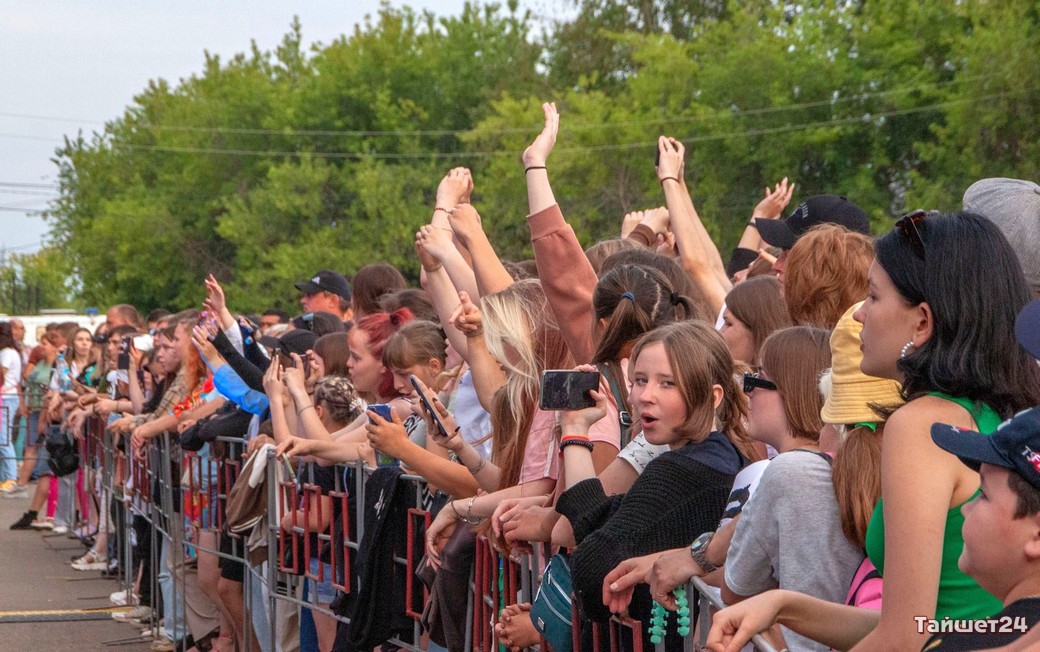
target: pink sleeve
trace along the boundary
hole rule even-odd
[[[594,354],[591,327],[593,318],[592,297],[598,278],[571,226],[566,223],[557,203],[550,207],[529,216],[528,220],[538,273],[549,304],[569,349],[576,362],[580,364],[589,362]]]
[[[522,484],[539,480],[544,478],[559,479],[559,462],[553,432],[556,424],[555,413],[536,409],[532,422],[526,445],[523,464],[521,468],[518,484]]]

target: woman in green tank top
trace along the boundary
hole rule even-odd
[[[960,507],[978,492],[978,475],[932,443],[929,427],[938,421],[988,433],[1011,414],[1040,402],[1040,369],[1014,339],[1014,321],[1018,310],[1029,300],[1029,291],[1016,258],[1005,238],[991,222],[975,214],[929,215],[916,211],[897,222],[896,229],[877,240],[875,247],[876,260],[869,271],[869,296],[854,317],[863,323],[863,373],[901,381],[907,403],[889,415],[882,451],[882,495],[868,529],[866,545],[869,557],[884,577],[882,613],[877,627],[857,645],[856,650],[918,650],[928,637],[919,633],[914,616],[973,619],[988,617],[1000,610],[1000,603],[956,567],[963,545]]]
[[[868,273],[869,296],[853,317],[862,323],[863,373],[901,381],[906,403],[888,414],[882,449],[882,495],[868,528],[866,545],[869,558],[884,575],[882,613],[819,601],[793,592],[771,591],[717,613],[708,643],[724,641],[733,650],[753,634],[779,621],[803,635],[838,649],[882,651],[921,649],[928,637],[919,618],[986,618],[1000,611],[1002,605],[957,568],[963,546],[960,507],[979,491],[979,475],[933,443],[929,430],[936,421],[989,433],[1001,419],[1040,403],[1040,366],[1015,342],[1015,316],[1031,297],[1018,260],[1001,232],[984,217],[967,213],[944,215],[915,212],[897,221],[895,229],[875,242],[876,259]]]

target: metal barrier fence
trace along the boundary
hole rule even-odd
[[[172,601],[175,620],[185,618],[190,569],[203,554],[244,564],[243,587],[245,618],[241,631],[235,633],[241,650],[254,650],[254,632],[263,649],[274,649],[280,635],[279,618],[305,608],[349,624],[350,619],[309,597],[305,600],[297,594],[302,581],[322,583],[328,578],[342,595],[358,590],[358,579],[351,569],[365,535],[366,488],[374,469],[358,464],[335,467],[333,487],[325,490],[314,480],[315,466],[302,464],[300,481],[279,477],[272,450],[268,452],[266,475],[267,497],[266,564],[250,564],[246,537],[230,534],[231,551],[200,544],[199,532],[221,531],[227,522],[227,497],[242,468],[243,440],[218,438],[215,443],[225,448],[224,454],[182,452],[166,433],[141,456],[121,451],[101,420],[89,420],[82,445],[84,485],[93,488],[100,514],[109,498],[122,510],[121,529],[113,528],[124,589],[133,591],[133,517],[143,519],[149,529],[150,596],[155,607],[163,590],[158,576],[165,563],[171,570],[171,585],[162,599]],[[543,561],[539,551],[514,558],[502,555],[485,537],[478,535],[466,599],[465,651],[490,652],[498,647],[493,627],[503,606],[532,602],[540,583]],[[404,550],[394,554],[392,563],[404,573],[404,613],[411,622],[409,635],[390,637],[386,642],[407,650],[425,650],[420,621],[429,594],[415,574],[430,519],[430,497],[424,479],[402,473],[397,480],[409,495]],[[609,624],[592,626],[593,648],[642,652],[646,623],[616,616]],[[709,610],[722,605],[697,577],[687,587],[688,594],[701,596],[701,627],[684,638],[684,651],[698,650],[704,644],[710,619]],[[763,652],[776,651],[766,639],[755,637],[755,647]],[[313,515],[319,523],[330,522],[320,533],[307,529]],[[324,547],[329,551],[328,563],[310,563]],[[263,615],[250,597],[263,593]],[[321,496],[331,500],[333,514],[325,514]],[[575,650],[582,649],[578,626],[574,633]],[[152,619],[153,632],[158,632],[158,617]],[[266,636],[259,636],[260,624],[266,628]]]

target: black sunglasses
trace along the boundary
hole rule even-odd
[[[925,259],[925,249],[923,239],[917,224],[923,221],[927,214],[925,210],[921,209],[917,209],[901,217],[894,225],[907,240],[918,257],[923,260]]]
[[[777,391],[778,387],[774,382],[759,377],[758,373],[752,373],[748,372],[743,374],[743,389],[744,393],[749,394],[756,389],[761,389],[773,391]]]

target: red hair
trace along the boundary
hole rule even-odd
[[[381,312],[369,314],[358,321],[353,327],[362,331],[367,335],[369,352],[377,359],[381,359],[384,347],[389,338],[405,324],[414,319],[413,313],[407,308],[401,308],[391,313]],[[385,370],[377,390],[378,396],[383,397],[394,396],[396,393],[392,374],[389,370]]]

